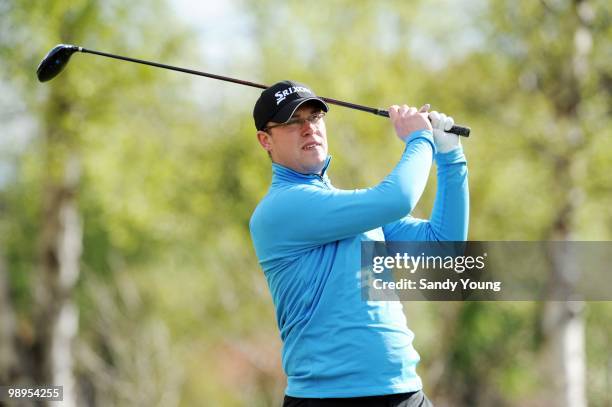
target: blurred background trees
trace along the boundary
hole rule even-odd
[[[62,383],[73,405],[279,405],[284,387],[278,334],[269,293],[249,241],[248,218],[270,181],[269,161],[256,145],[250,112],[258,90],[85,55],[75,55],[71,66],[50,84],[40,85],[33,75],[39,60],[53,45],[63,42],[269,83],[289,78],[310,84],[319,94],[376,106],[427,102],[473,128],[473,137],[463,143],[470,163],[471,240],[611,240],[612,190],[608,175],[612,154],[610,116],[612,76],[610,10],[601,0],[426,2],[334,2],[327,4],[242,0],[233,3],[231,20],[241,22],[241,30],[230,31],[184,20],[172,2],[66,1],[40,2],[0,1],[0,315],[0,384]],[[611,367],[612,308],[608,303],[558,304],[516,303],[406,303],[405,309],[423,361],[419,369],[431,398],[440,406],[539,405],[579,405],[570,399],[600,407],[612,404]],[[333,106],[327,121],[333,164],[330,175],[337,187],[354,188],[375,184],[390,170],[401,151],[385,119]],[[428,217],[435,188],[431,184],[414,215]],[[204,48],[224,50],[221,59],[200,50]]]

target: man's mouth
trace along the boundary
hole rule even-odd
[[[303,150],[307,151],[315,149],[316,147],[321,146],[321,143],[315,142],[308,142],[310,143],[306,143],[302,148]]]

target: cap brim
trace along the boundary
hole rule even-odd
[[[327,104],[321,99],[317,97],[305,97],[307,98],[298,99],[293,101],[289,103],[285,106],[272,118],[269,120],[278,123],[284,123],[288,121],[293,115],[298,108],[303,104],[310,101],[314,101],[318,102],[321,106],[323,111],[328,112],[329,108]]]

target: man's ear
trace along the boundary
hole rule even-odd
[[[271,135],[266,132],[262,131],[258,131],[257,134],[257,138],[261,146],[269,153],[271,152],[271,147],[272,149],[271,142]]]

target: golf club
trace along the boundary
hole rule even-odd
[[[88,53],[121,60],[167,69],[239,84],[263,89],[267,89],[268,86],[256,83],[184,68],[117,55],[96,51],[73,45],[59,44],[52,49],[42,60],[38,66],[37,71],[37,76],[40,82],[45,82],[51,80],[62,71],[69,61],[71,56],[76,52]],[[390,117],[387,110],[369,107],[325,97],[320,98],[329,103],[349,108],[363,111],[386,117]],[[470,131],[469,127],[454,125],[448,132],[461,136],[469,137]]]

